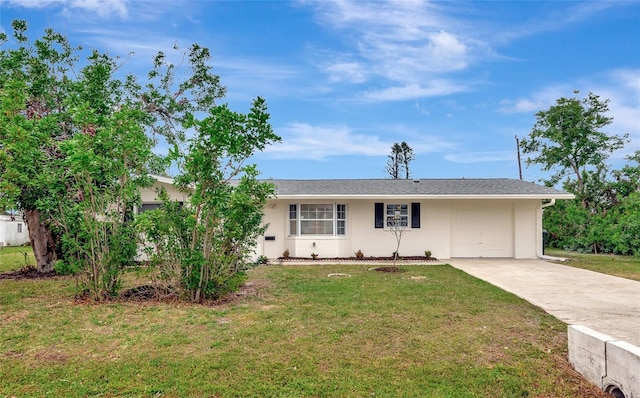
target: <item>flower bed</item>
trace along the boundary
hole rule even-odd
[[[360,258],[352,257],[319,257],[315,259],[308,257],[278,257],[277,262],[293,262],[310,261],[319,262],[317,261],[326,262],[347,262],[351,261],[356,262],[392,262],[395,260],[391,257],[376,257],[371,256]],[[433,257],[428,258],[424,256],[400,256],[395,262],[411,261],[432,262],[438,261],[438,259]]]

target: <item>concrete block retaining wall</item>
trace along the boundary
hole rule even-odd
[[[569,360],[573,367],[588,380],[610,394],[617,398],[640,398],[640,348],[628,343],[611,337],[580,325],[569,325],[568,333]]]

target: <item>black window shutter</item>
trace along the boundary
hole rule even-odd
[[[375,203],[375,228],[384,228],[384,203]]]
[[[420,203],[411,203],[411,228],[420,228]]]

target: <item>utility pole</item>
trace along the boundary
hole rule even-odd
[[[522,179],[522,173],[521,160],[519,143],[519,139],[517,135],[515,135],[516,144],[517,148],[517,157],[518,163],[519,177],[521,181]]]

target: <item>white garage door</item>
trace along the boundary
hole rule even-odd
[[[457,206],[452,213],[451,238],[451,257],[514,257],[513,209],[511,203],[502,205],[472,206]]]

